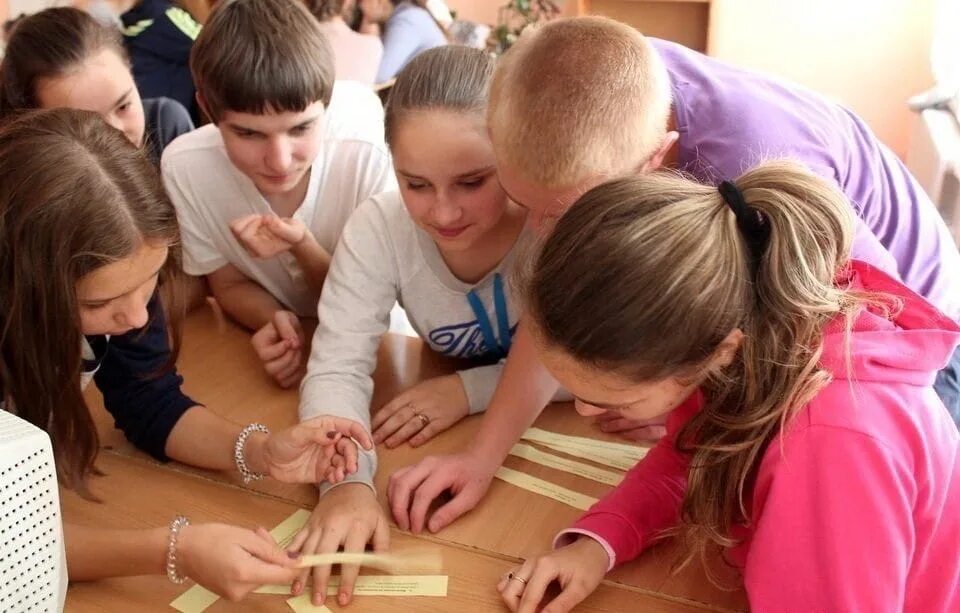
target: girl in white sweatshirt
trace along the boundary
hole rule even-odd
[[[487,94],[494,61],[482,51],[461,47],[442,47],[420,54],[401,73],[391,93],[384,122],[400,190],[381,194],[362,203],[349,219],[336,248],[318,308],[319,323],[313,341],[307,374],[301,386],[300,419],[326,415],[349,417],[370,425],[372,377],[381,336],[388,330],[391,307],[399,300],[415,330],[434,351],[464,361],[464,367],[454,374],[426,380],[399,395],[376,413],[371,424],[375,440],[391,448],[408,440],[417,447],[466,416],[484,410],[494,390],[521,313],[507,281],[518,252],[529,242],[525,209],[511,202],[500,186],[485,121]],[[361,549],[371,540],[376,548],[386,547],[387,523],[372,489],[376,453],[360,450],[358,471],[332,490],[325,484],[311,522],[292,545],[304,554]],[[322,602],[330,567],[318,567],[314,572],[314,602]],[[349,601],[356,569],[343,567],[340,594],[341,605]]]

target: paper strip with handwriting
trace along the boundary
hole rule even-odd
[[[543,452],[536,448],[519,442],[511,449],[510,454],[545,466],[570,473],[605,484],[614,486],[618,485],[623,478],[622,474],[600,468],[584,463],[564,458]]]
[[[582,510],[587,510],[592,504],[596,503],[597,499],[532,476],[506,467],[500,467],[496,473],[496,477],[518,487],[556,500]]]
[[[298,562],[298,568],[305,568],[313,566],[337,564],[354,564],[379,568],[390,571],[397,571],[405,569],[413,569],[436,572],[442,569],[442,558],[438,549],[411,549],[395,551],[389,554],[340,552],[309,555],[302,556]]]
[[[616,447],[611,447],[607,445],[620,445],[582,437],[567,437],[535,428],[530,428],[521,438],[538,443],[553,450],[577,457],[586,459],[622,470],[630,470],[647,452],[647,448],[637,447],[626,452]],[[573,441],[568,439],[579,439]]]
[[[629,458],[635,462],[643,458],[649,449],[637,445],[612,442],[584,437],[568,435],[548,431],[535,427],[531,427],[524,433],[523,438],[537,442],[546,443],[552,443],[560,445],[595,451],[605,455],[615,455]]]
[[[357,578],[354,590],[354,596],[419,596],[442,597],[447,596],[448,584],[448,577],[443,575],[362,575]],[[254,593],[267,594],[279,594],[290,595],[290,585],[265,585],[257,589]],[[327,588],[328,595],[335,595],[340,585],[340,576],[330,576]]]
[[[625,471],[630,470],[636,463],[625,457],[615,457],[611,455],[604,455],[596,450],[587,450],[577,447],[568,446],[561,444],[536,441],[540,444],[555,451],[589,460],[596,463],[601,464]]]

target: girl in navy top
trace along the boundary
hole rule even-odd
[[[161,460],[171,458],[203,468],[239,471],[246,481],[269,476],[288,482],[339,481],[356,469],[357,448],[349,436],[368,449],[373,444],[361,425],[332,417],[311,421],[272,435],[257,423],[242,428],[183,395],[174,363],[179,343],[176,324],[168,329],[165,314],[176,322],[182,313],[176,295],[179,266],[179,233],[175,212],[148,157],[95,113],[60,109],[29,112],[0,126],[0,396],[6,409],[50,433],[60,482],[90,499],[89,478],[93,474],[100,441],[81,389],[92,375],[120,429],[139,447]],[[66,517],[65,530],[69,576],[74,580],[163,572],[157,561],[167,555],[166,574],[177,583],[187,576],[234,600],[260,584],[293,581],[293,562],[266,534],[224,525],[191,525],[180,516],[166,529],[121,531],[72,525]],[[170,294],[167,310],[160,297]]]

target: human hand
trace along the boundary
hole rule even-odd
[[[373,417],[372,425],[374,441],[378,444],[384,443],[388,448],[396,447],[409,439],[411,446],[418,447],[465,417],[469,412],[469,403],[460,377],[454,374],[429,379],[407,389],[379,410]]]
[[[546,589],[554,580],[560,584],[561,593],[541,609],[541,613],[565,613],[571,610],[597,588],[604,576],[609,564],[609,557],[602,545],[593,538],[581,536],[575,542],[549,553],[526,560],[522,565],[513,569],[499,581],[497,588],[505,604],[514,613],[535,613],[544,597]]]
[[[626,439],[638,442],[657,442],[666,435],[666,415],[661,416],[647,420],[638,420],[625,418],[618,411],[609,410],[595,417],[595,422],[603,432],[618,434]]]
[[[233,220],[229,225],[234,236],[251,256],[260,259],[268,259],[292,249],[298,244],[309,236],[309,232],[304,223],[296,218],[281,218],[274,215],[266,215],[252,214]]]
[[[452,455],[428,456],[415,464],[401,469],[391,475],[387,488],[390,507],[394,518],[401,529],[410,531],[416,534],[420,533],[426,525],[431,532],[437,532],[468,511],[474,508],[487,491],[497,468],[497,464],[491,464],[488,459],[468,451]],[[426,513],[433,500],[448,490],[454,497],[437,509],[427,522]]]
[[[210,590],[232,601],[238,601],[251,591],[264,584],[281,584],[291,582],[299,573],[295,560],[279,547],[267,531],[261,527],[254,531],[228,525],[211,523],[184,526],[181,530],[177,540],[177,558],[180,572]]]
[[[251,342],[267,373],[283,388],[288,388],[299,382],[305,372],[304,348],[307,344],[301,324],[297,315],[289,311],[279,310],[274,315],[273,320],[265,325],[251,337]]]
[[[318,483],[325,481],[338,484],[348,475],[357,471],[357,443],[368,451],[374,447],[371,437],[362,424],[349,419],[325,415],[307,420],[299,424],[268,436],[263,447],[263,463],[268,474],[275,479],[289,483]]]
[[[329,490],[322,496],[306,525],[295,537],[288,550],[292,554],[310,555],[336,552],[342,547],[344,552],[363,553],[368,542],[372,543],[374,551],[378,553],[385,552],[389,546],[389,525],[372,489],[363,483],[347,483]],[[326,597],[331,565],[303,569],[292,585],[291,594],[299,595],[306,584],[308,574],[312,573],[312,601],[314,605],[322,605]],[[349,604],[352,598],[354,586],[359,572],[359,566],[343,564],[341,568],[341,578],[337,602],[342,606]]]

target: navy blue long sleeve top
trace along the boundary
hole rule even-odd
[[[86,337],[96,359],[84,363],[85,372],[95,371],[93,379],[103,395],[105,407],[115,419],[115,424],[133,444],[159,460],[166,461],[165,446],[170,433],[185,411],[198,404],[181,391],[182,378],[173,367],[165,368],[171,352],[165,315],[159,296],[156,292],[148,304],[149,322],[144,328],[113,337],[95,336]]]

